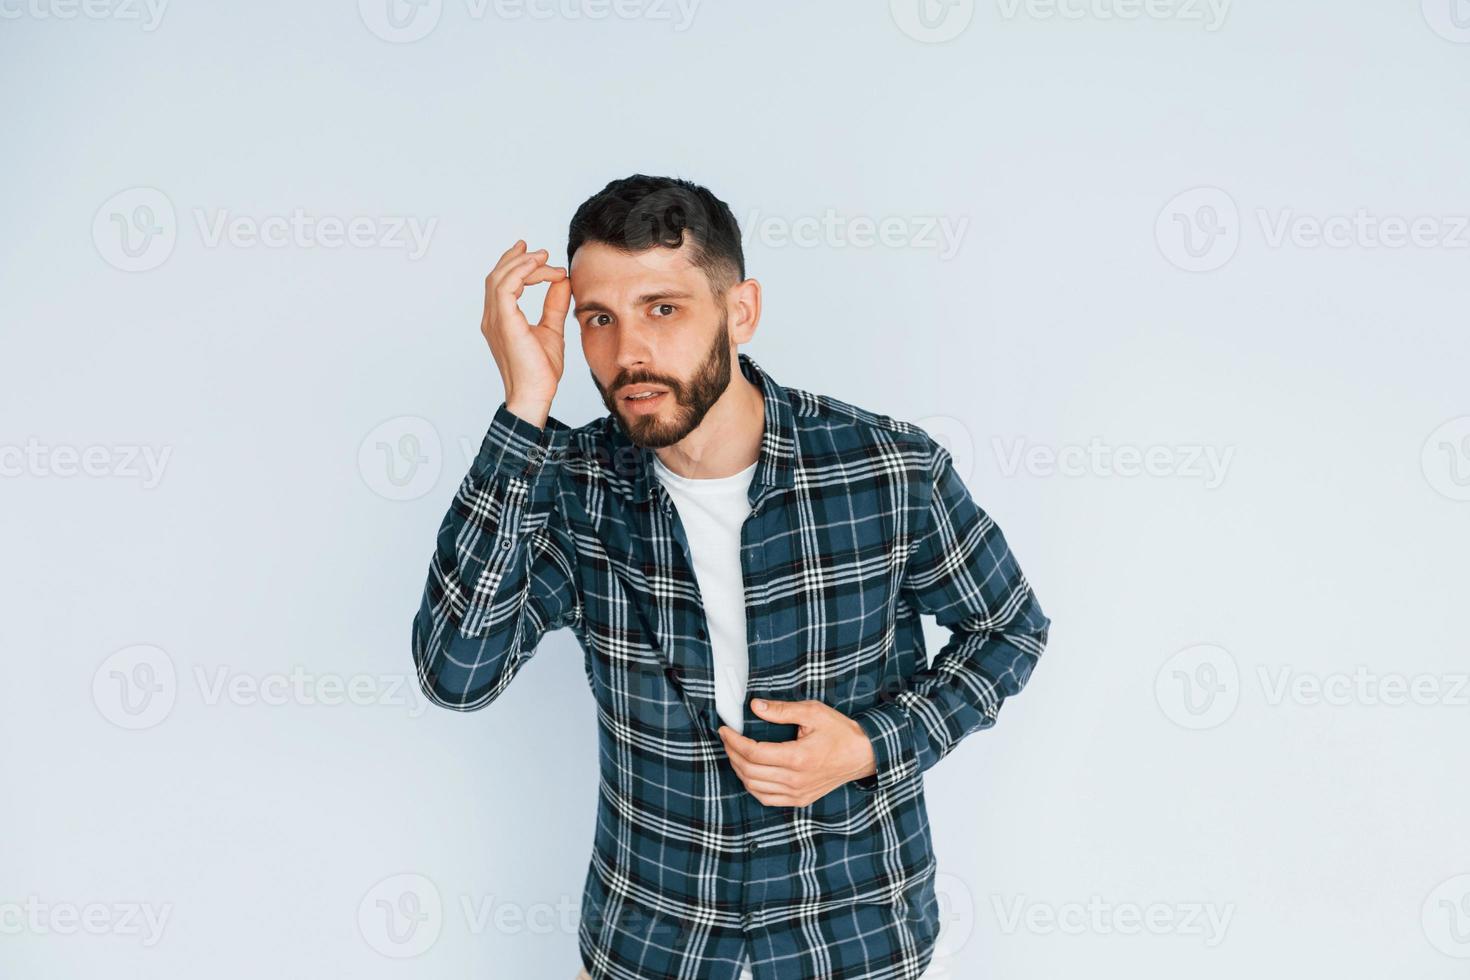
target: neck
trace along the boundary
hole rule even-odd
[[[757,461],[764,432],[764,400],[760,388],[749,380],[739,368],[734,368],[731,382],[721,396],[710,408],[698,426],[683,439],[673,445],[656,450],[659,460],[677,475],[694,479],[712,479],[734,475]]]

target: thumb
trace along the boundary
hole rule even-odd
[[[751,702],[752,711],[760,717],[770,721],[782,721],[790,723],[798,723],[806,714],[804,702],[775,700],[755,698]]]
[[[571,286],[569,276],[564,276],[562,279],[552,282],[545,297],[540,325],[551,329],[560,334],[564,332],[564,327],[571,301]]]

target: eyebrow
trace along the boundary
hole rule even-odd
[[[641,306],[660,301],[676,299],[683,300],[691,299],[693,294],[676,291],[660,291],[641,295],[635,299],[635,305]],[[595,301],[580,302],[576,304],[574,315],[578,317],[587,312],[598,312],[613,313],[612,309],[606,305]]]

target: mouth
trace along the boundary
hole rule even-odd
[[[630,409],[640,413],[650,411],[661,405],[668,393],[661,389],[636,387],[630,393],[620,396],[620,401]]]

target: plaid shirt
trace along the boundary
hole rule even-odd
[[[764,430],[741,537],[750,668],[743,726],[753,740],[788,741],[796,730],[755,717],[748,699],[819,700],[858,721],[875,749],[876,774],[847,782],[805,807],[765,807],[743,787],[718,738],[711,647],[687,541],[671,499],[650,468],[654,451],[634,444],[614,413],[574,429],[550,417],[542,430],[500,407],[441,525],[412,638],[419,681],[432,701],[458,711],[484,708],[506,689],[548,630],[569,626],[579,642],[599,719],[599,804],[578,932],[580,955],[594,980],[735,980],[743,950],[756,980],[918,978],[933,957],[940,917],[934,887],[936,867],[921,777],[967,734],[992,726],[1004,700],[1022,689],[1043,649],[1050,624],[996,525],[972,500],[947,451],[916,425],[777,383],[742,352],[738,367],[764,394]],[[952,634],[929,665],[919,614],[931,614]]]

